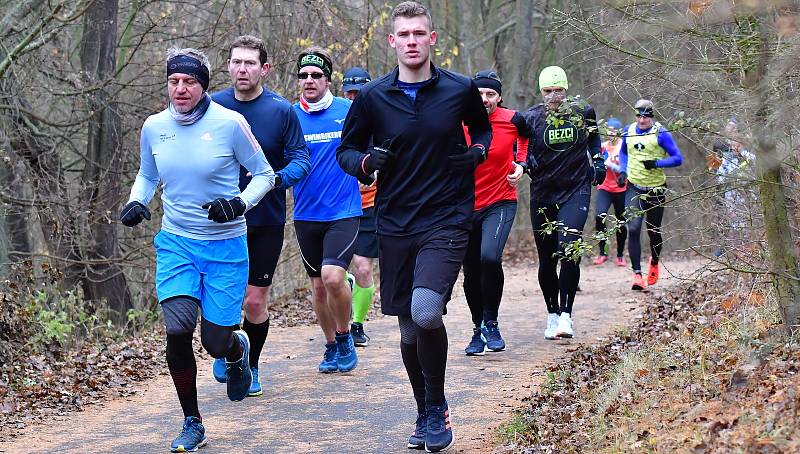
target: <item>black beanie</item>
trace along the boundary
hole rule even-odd
[[[492,70],[485,70],[483,71],[478,71],[473,78],[474,82],[478,88],[486,88],[491,89],[495,91],[500,95],[502,95],[502,84],[496,72]]]

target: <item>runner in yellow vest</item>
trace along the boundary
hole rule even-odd
[[[647,280],[647,285],[655,285],[659,276],[659,258],[663,242],[660,228],[663,218],[666,187],[666,178],[663,169],[669,167],[676,167],[682,164],[682,155],[669,131],[653,120],[654,110],[652,101],[641,99],[635,104],[636,122],[626,127],[620,152],[620,167],[622,171],[618,179],[618,186],[624,186],[627,178],[629,183],[626,195],[626,209],[630,214],[628,229],[629,238],[628,245],[631,262],[634,273],[633,290],[643,290],[645,286],[641,269],[641,250],[640,235],[643,217],[646,216],[647,232],[650,240],[651,256]]]

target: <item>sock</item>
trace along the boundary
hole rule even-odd
[[[418,357],[416,344],[407,344],[401,342],[400,347],[402,359],[411,384],[418,411],[421,414],[425,412],[425,381]]]
[[[250,341],[249,361],[250,367],[258,367],[258,362],[269,331],[270,319],[268,318],[265,322],[258,324],[253,324],[245,318],[243,325],[243,329],[248,336]]]
[[[375,290],[375,285],[365,288],[360,287],[357,283],[354,286],[352,295],[353,313],[353,321],[357,323],[364,323],[366,315],[372,303]]]
[[[184,417],[195,416],[202,420],[198,407],[196,380],[197,371],[195,358],[192,348],[192,333],[178,335],[167,335],[166,357],[169,371],[174,384]]]

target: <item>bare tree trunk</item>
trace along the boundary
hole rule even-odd
[[[82,38],[81,61],[86,80],[90,84],[98,84],[99,88],[89,96],[88,104],[92,115],[89,121],[86,154],[87,158],[83,173],[84,190],[81,199],[89,208],[86,259],[94,261],[86,267],[86,297],[95,300],[105,299],[117,322],[124,322],[127,311],[133,307],[131,294],[121,267],[112,260],[119,258],[116,218],[122,191],[121,154],[121,120],[109,83],[116,67],[116,45],[118,5],[117,0],[96,0],[84,17],[84,34]]]
[[[0,93],[3,99],[13,100],[14,104],[4,109],[4,113],[0,118],[0,126],[8,136],[11,152],[6,156],[14,161],[24,162],[30,177],[31,193],[35,195],[32,203],[39,217],[45,243],[51,256],[66,262],[65,270],[61,285],[65,289],[71,289],[81,281],[82,271],[79,265],[81,257],[76,241],[80,236],[76,234],[75,220],[69,207],[70,199],[64,174],[57,148],[43,125],[33,118],[28,117],[24,112],[30,110],[30,104],[25,98],[14,73],[9,71],[0,81]]]
[[[4,221],[3,225],[8,247],[8,256],[2,258],[3,262],[19,262],[28,256],[32,251],[31,241],[28,232],[31,224],[28,220],[29,210],[26,203],[22,202],[25,198],[24,187],[18,164],[12,160],[0,163],[0,181],[4,182],[3,190],[5,198],[10,198],[10,203],[6,203],[3,215]]]
[[[797,332],[800,327],[800,276],[795,245],[792,237],[780,162],[775,159],[775,145],[768,140],[759,142],[758,167],[760,200],[763,213],[773,281],[784,325],[790,333]]]
[[[770,268],[784,326],[787,332],[796,333],[800,327],[800,278],[796,246],[793,240],[787,199],[782,176],[782,157],[771,134],[774,126],[768,123],[773,105],[764,93],[769,91],[769,74],[774,55],[768,44],[769,40],[765,27],[762,23],[759,28],[760,40],[758,44],[758,64],[748,73],[743,81],[743,86],[748,89],[752,98],[762,100],[755,114],[757,137],[756,135],[758,184],[766,234]],[[758,18],[752,18],[751,23],[759,24]]]
[[[525,85],[529,82],[529,73],[530,57],[535,46],[534,41],[533,23],[534,7],[533,2],[526,0],[516,0],[516,23],[514,31],[514,46],[509,67],[508,88],[504,97],[508,101],[507,104],[521,111],[529,107],[531,100]]]

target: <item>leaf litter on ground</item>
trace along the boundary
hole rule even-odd
[[[602,452],[780,453],[800,452],[800,351],[797,341],[782,334],[776,308],[769,305],[768,295],[755,289],[750,278],[728,273],[708,276],[661,295],[652,295],[644,304],[642,315],[630,329],[618,333],[599,345],[578,347],[561,362],[545,371],[542,384],[513,419],[501,429],[502,444],[494,451],[536,453]]]

